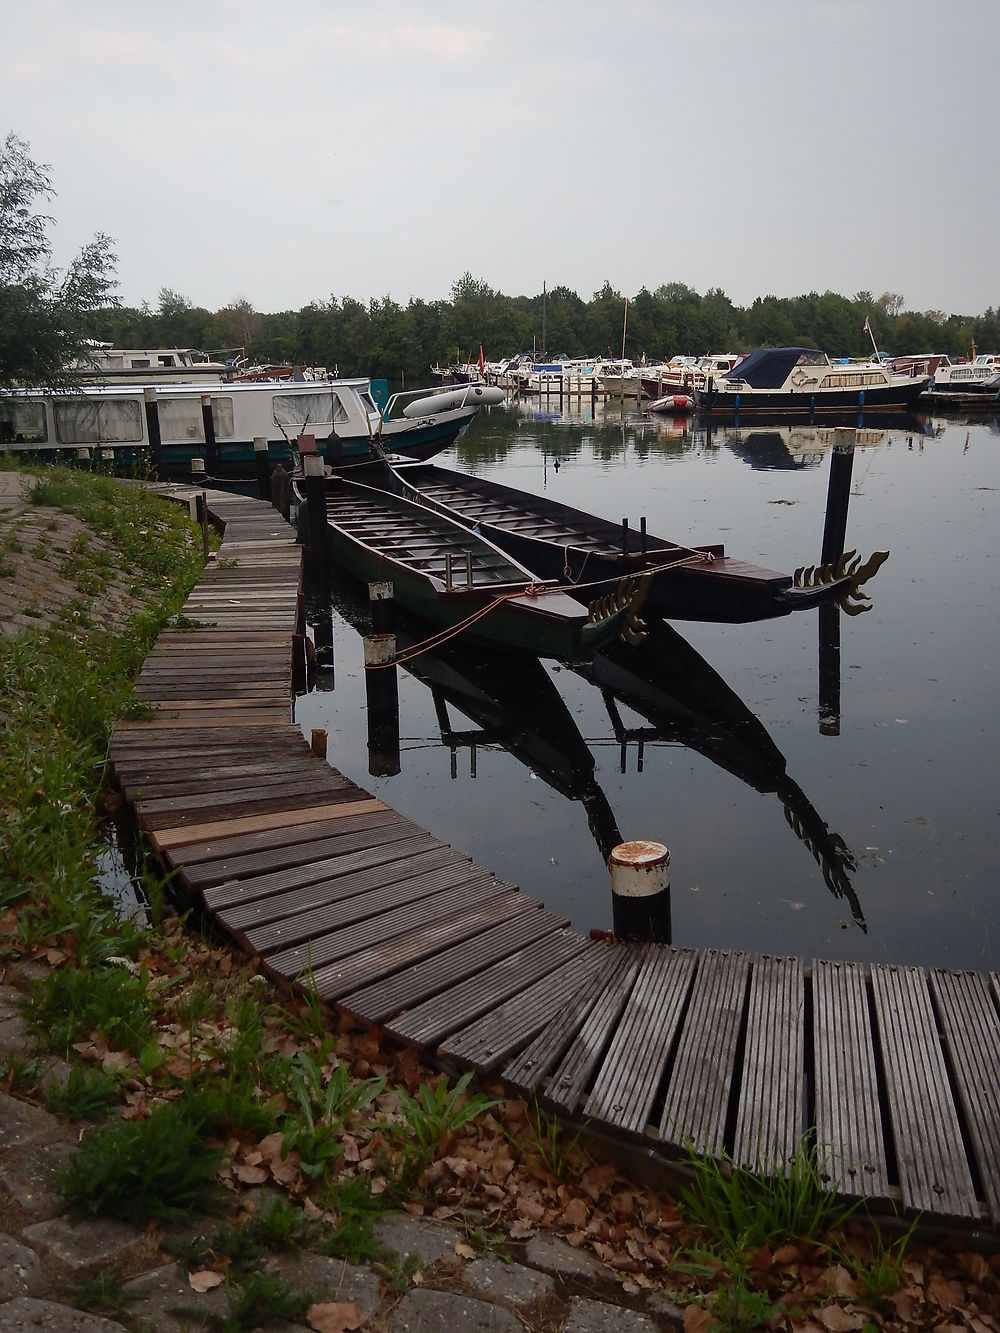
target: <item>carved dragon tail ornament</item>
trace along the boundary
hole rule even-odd
[[[854,549],[840,556],[838,560],[821,565],[796,568],[793,578],[793,586],[797,588],[812,588],[840,582],[845,579],[849,581],[835,599],[835,604],[848,615],[858,615],[870,609],[870,598],[861,588],[878,570],[889,557],[889,551],[876,551],[863,564]]]
[[[589,620],[599,622],[625,611],[620,634],[622,640],[632,646],[637,646],[648,638],[648,629],[639,614],[648,592],[651,577],[649,573],[638,576],[626,576],[620,580],[614,592],[591,601],[588,608]]]

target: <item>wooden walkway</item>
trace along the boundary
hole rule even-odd
[[[752,1167],[781,1171],[813,1122],[832,1187],[913,1213],[1000,1226],[1000,975],[817,961],[807,969],[799,959],[598,941],[579,935],[539,903],[370,796],[314,754],[292,717],[292,643],[300,625],[300,553],[291,530],[269,505],[212,491],[208,508],[225,527],[224,545],[182,609],[189,627],[164,631],[140,674],[135,694],[150,706],[149,717],[121,722],[112,741],[112,765],[147,837],[189,895],[199,895],[218,922],[276,978],[291,984],[308,973],[322,998],[458,1067],[473,1068],[626,1145],[676,1159],[688,1144]]]

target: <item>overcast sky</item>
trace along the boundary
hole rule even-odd
[[[335,297],[443,300],[465,271],[507,295],[533,295],[562,284],[587,299],[607,281],[625,296],[679,281],[702,293],[719,286],[739,306],[765,294],[898,292],[908,309],[977,314],[1000,304],[1000,178],[994,149],[1000,86],[996,71],[1000,0],[672,0],[481,0],[431,4],[416,0],[172,0],[0,0],[0,138],[13,129],[53,174],[54,258],[61,266],[98,230],[116,242],[122,303],[155,305],[162,286],[212,310],[242,297],[264,312]]]

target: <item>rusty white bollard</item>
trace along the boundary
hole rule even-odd
[[[612,850],[608,860],[611,877],[614,932],[618,938],[669,943],[671,936],[669,881],[670,852],[666,846],[658,842],[640,840],[620,844]]]

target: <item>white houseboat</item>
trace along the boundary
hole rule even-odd
[[[58,391],[25,388],[0,399],[0,450],[75,454],[91,449],[125,467],[155,465],[162,476],[188,476],[193,458],[204,459],[207,474],[223,477],[253,474],[255,440],[266,440],[271,463],[292,461],[297,435],[312,434],[330,463],[369,457],[374,446],[412,458],[427,459],[449,446],[466,430],[482,407],[502,401],[502,391],[482,385],[468,385],[447,393],[422,390],[386,395],[385,382],[358,378],[327,381],[90,386]]]

